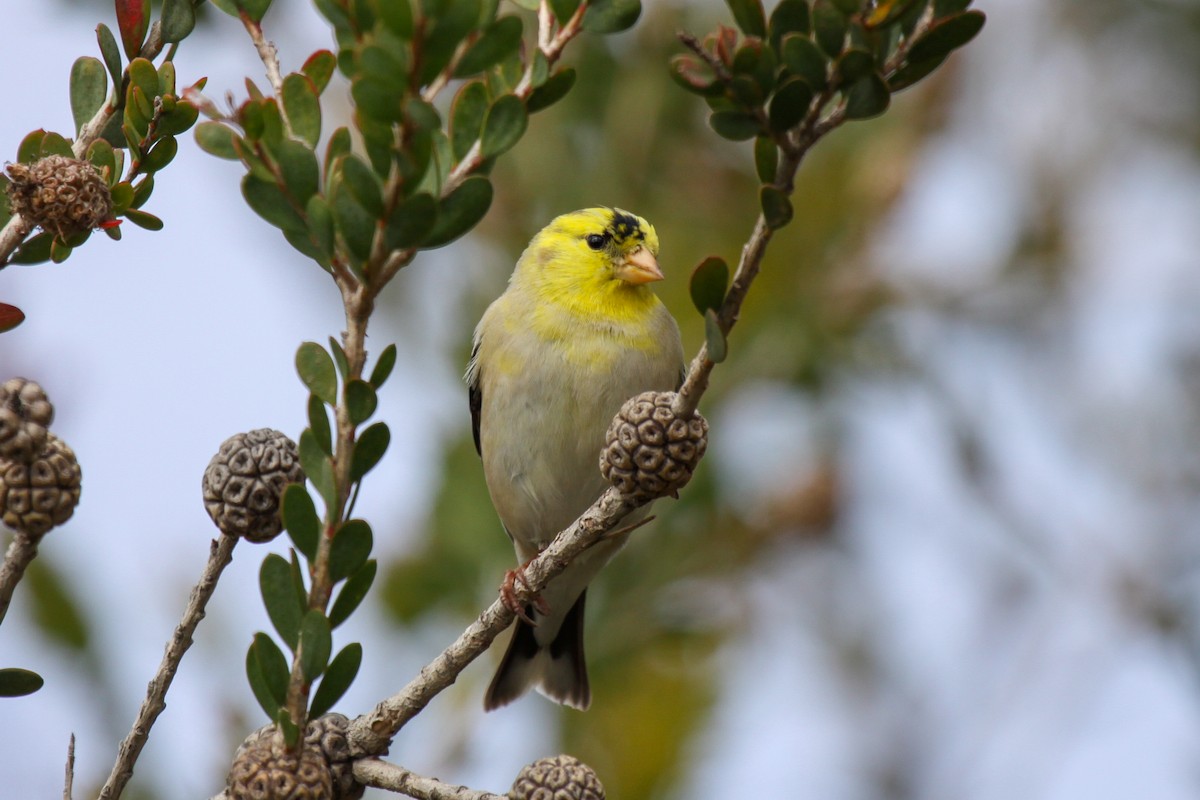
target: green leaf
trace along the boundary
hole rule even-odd
[[[713,130],[721,137],[735,141],[747,140],[753,138],[762,132],[758,119],[755,115],[742,111],[717,111],[710,114],[709,123]]]
[[[277,712],[286,700],[286,695],[289,678],[289,669],[283,653],[273,641],[264,633],[259,632],[255,634],[246,656],[246,671],[250,686],[257,701],[270,718],[275,718]]]
[[[689,285],[689,290],[693,304],[702,316],[709,310],[719,310],[723,304],[728,286],[730,272],[727,263],[719,257],[711,256],[704,259],[693,271]]]
[[[167,136],[159,139],[142,160],[141,165],[141,170],[146,173],[154,173],[164,168],[172,162],[178,151],[178,145],[174,136]]]
[[[377,408],[377,398],[374,388],[367,382],[360,379],[353,379],[345,385],[345,396],[347,408],[351,422],[355,425],[359,425],[371,417]]]
[[[847,16],[855,14],[863,10],[864,0],[832,0],[833,5],[841,12]]]
[[[784,227],[790,222],[793,216],[793,208],[790,200],[786,193],[773,186],[762,186],[760,190],[760,203],[764,219],[768,227],[774,230]]]
[[[91,120],[104,104],[107,95],[108,85],[106,69],[99,59],[85,56],[77,59],[73,64],[70,75],[70,102],[76,134],[81,130],[84,124]]]
[[[301,732],[299,726],[291,719],[289,711],[281,706],[276,713],[274,720],[276,726],[282,735],[283,740],[286,747],[294,750],[298,744],[301,738]],[[213,0],[214,5],[218,0]]]
[[[386,346],[380,354],[369,378],[369,383],[377,390],[382,387],[392,372],[396,362],[397,356],[397,349],[394,343]]]
[[[374,581],[377,571],[377,561],[368,559],[358,570],[351,574],[340,591],[332,606],[329,616],[331,624],[335,628],[344,622],[362,602]]]
[[[131,60],[127,69],[131,87],[139,88],[144,97],[146,103],[150,105],[146,114],[147,120],[153,116],[153,99],[160,94],[159,87],[159,74],[151,61],[139,57]]]
[[[439,203],[436,223],[424,242],[422,246],[428,249],[445,245],[465,234],[483,218],[491,204],[493,196],[493,187],[487,177],[480,175],[475,175],[468,178]]]
[[[247,14],[249,18],[256,22],[260,22],[271,4],[272,0],[235,0],[237,6]]]
[[[301,624],[299,640],[300,644],[299,657],[301,672],[305,680],[311,683],[324,672],[328,663],[332,647],[330,622],[319,609],[310,609],[304,616]]]
[[[51,262],[57,264],[65,262],[72,252],[72,248],[64,243],[56,237],[53,241],[51,247]]]
[[[334,167],[338,160],[351,152],[352,146],[351,136],[347,127],[342,126],[336,129],[329,139],[324,160],[324,168],[327,178],[335,173]],[[327,193],[329,188],[327,183]]]
[[[137,226],[146,230],[155,231],[163,230],[164,224],[162,220],[156,216],[147,212],[134,208],[127,208],[124,212],[124,217]]]
[[[282,92],[283,108],[292,131],[297,137],[311,148],[316,148],[320,136],[321,124],[321,111],[318,93],[315,85],[306,75],[299,73],[292,73],[283,79]]]
[[[481,138],[481,153],[484,158],[493,158],[508,150],[518,142],[527,128],[528,115],[519,97],[509,94],[501,97],[490,107],[484,120]]]
[[[914,0],[878,0],[864,21],[865,25],[869,28],[878,28],[887,26],[899,18],[908,8]]]
[[[633,26],[640,16],[642,8],[640,0],[593,0],[589,5],[583,19],[582,25],[583,29],[593,33],[608,34],[624,31]]]
[[[438,213],[437,202],[430,194],[422,192],[412,196],[396,207],[388,220],[385,230],[385,238],[387,246],[392,249],[402,249],[418,245],[428,237],[432,231]]]
[[[781,56],[784,64],[790,72],[806,81],[814,91],[819,91],[825,87],[827,82],[827,59],[810,39],[799,34],[789,34],[784,37]]]
[[[414,30],[413,15],[409,0],[387,0],[376,5],[380,18],[390,31],[406,41],[412,39]]]
[[[771,130],[780,135],[797,125],[806,117],[813,99],[813,91],[805,81],[798,77],[792,77],[782,84],[770,101],[768,117]]]
[[[723,95],[724,87],[709,67],[690,55],[680,54],[672,57],[669,63],[669,74],[675,82],[687,91],[706,97],[714,97]]]
[[[875,60],[873,55],[865,50],[857,48],[851,48],[844,52],[841,57],[837,60],[835,68],[835,78],[837,85],[848,85],[875,71]]]
[[[488,109],[488,99],[486,85],[481,81],[472,81],[464,84],[456,94],[450,112],[452,151],[456,160],[461,160],[479,137],[483,126],[483,121]]]
[[[938,68],[946,60],[945,56],[939,58],[935,58],[920,62],[906,62],[901,68],[891,75],[887,82],[888,87],[893,93],[909,87],[926,77]]]
[[[126,56],[131,59],[135,58],[140,52],[150,22],[151,6],[150,0],[115,0],[115,4],[118,27]]]
[[[18,668],[5,668],[0,670],[0,697],[17,697],[31,694],[39,690],[44,684],[44,679],[36,673],[29,670]]]
[[[890,103],[890,93],[887,85],[879,75],[873,72],[856,81],[845,90],[846,104],[846,118],[852,120],[866,119],[880,115],[887,109]]]
[[[315,152],[307,145],[294,139],[284,139],[275,148],[275,155],[279,168],[279,172],[293,207],[304,207],[310,198],[318,192],[320,180],[319,169]]]
[[[337,404],[337,377],[334,363],[327,351],[315,342],[305,342],[298,348],[295,358],[297,371],[303,383],[313,394],[331,406]]]
[[[331,508],[337,505],[338,496],[334,481],[330,459],[321,448],[310,429],[306,429],[301,434],[298,446],[300,462],[306,477],[317,490],[327,507]]]
[[[325,674],[313,697],[309,713],[310,720],[327,713],[343,695],[355,679],[361,664],[363,651],[360,643],[351,643],[341,650],[329,664]]]
[[[705,327],[705,338],[708,359],[715,363],[722,363],[727,358],[727,341],[724,333],[720,327],[719,321],[714,311],[710,309],[704,313]]]
[[[0,303],[0,334],[13,329],[19,325],[24,321],[25,317],[24,313],[18,308],[9,304],[4,303]]]
[[[196,19],[192,0],[164,0],[161,15],[161,27],[163,42],[172,43],[181,41],[193,31]]]
[[[378,220],[366,210],[356,199],[343,179],[334,182],[333,193],[330,199],[335,225],[351,254],[361,261],[366,261],[370,254]],[[349,155],[344,161],[354,157]]]
[[[369,557],[373,544],[373,536],[370,526],[365,520],[352,519],[343,523],[338,529],[331,542],[329,562],[329,573],[332,581],[339,581],[355,573],[363,567]]]
[[[556,19],[560,24],[564,24],[571,18],[578,8],[581,0],[550,0],[550,6]],[[537,9],[536,2],[533,6],[533,10]]]
[[[373,170],[358,156],[351,154],[344,158],[340,164],[343,179],[346,187],[357,202],[370,214],[375,217],[381,217],[384,212],[384,206],[381,186]]]
[[[811,22],[808,3],[804,0],[782,0],[771,14],[769,25],[769,38],[772,49],[782,56],[781,46],[783,37],[790,33],[807,34],[811,31]]]
[[[78,653],[88,650],[93,628],[84,613],[83,597],[77,595],[79,587],[63,575],[46,558],[34,560],[27,569],[21,587],[32,618],[39,631],[52,641]]]
[[[333,456],[332,434],[326,405],[314,394],[310,394],[308,399],[307,412],[309,428],[313,433],[316,442],[327,456]]]
[[[543,85],[532,92],[526,102],[526,110],[530,114],[543,110],[566,96],[573,87],[576,79],[576,70],[572,67],[567,67],[550,76]]]
[[[19,144],[17,154],[17,162],[23,164],[29,165],[41,157],[42,143],[48,132],[43,129],[37,129],[26,135]]]
[[[521,19],[515,16],[506,16],[499,19],[485,30],[481,36],[464,52],[454,68],[454,77],[460,78],[470,76],[488,69],[516,52],[521,44],[523,25]]]
[[[134,193],[131,182],[126,181],[122,181],[110,188],[110,193],[115,214],[120,214],[127,210],[132,204]]]
[[[239,137],[232,128],[220,122],[212,121],[205,121],[196,126],[194,136],[199,147],[204,151],[219,158],[230,160],[238,160],[238,153],[234,143]]]
[[[167,134],[177,136],[187,131],[196,123],[199,113],[199,109],[187,102],[177,102],[172,110],[166,111],[160,116],[157,131],[161,134]]]
[[[778,165],[778,159],[779,153],[778,148],[770,137],[762,136],[756,138],[754,154],[755,158],[756,174],[762,183],[774,182]]]
[[[421,70],[418,81],[423,85],[430,83],[450,62],[456,50],[463,40],[481,20],[479,0],[457,0],[440,13],[436,14],[436,19],[423,44]]]
[[[342,345],[332,336],[329,339],[330,351],[332,354],[340,376],[344,380],[348,380],[350,373],[349,363]]]
[[[401,98],[385,80],[371,75],[357,76],[351,86],[351,95],[358,110],[372,119],[387,123],[398,122],[401,118]]]
[[[46,262],[50,259],[52,243],[54,237],[52,233],[44,231],[29,238],[21,245],[10,259],[11,264],[34,264]]]
[[[976,36],[985,24],[986,18],[982,11],[971,10],[938,21],[931,26],[928,31],[913,43],[908,55],[908,62],[913,63],[925,62],[944,57],[954,50],[966,44]]]
[[[748,36],[753,36],[762,38],[766,36],[767,29],[764,9],[761,0],[725,0],[729,7],[740,30]]]
[[[73,159],[73,152],[70,144],[61,134],[51,131],[45,133],[41,140],[41,157],[53,155],[59,155]]]
[[[322,94],[328,85],[336,66],[336,57],[328,50],[318,50],[308,57],[301,67],[301,72],[311,81],[312,87],[318,95]]]
[[[99,48],[114,86],[120,86],[123,75],[123,67],[119,47],[113,34],[107,26],[102,23],[97,25],[96,31]]]
[[[355,445],[350,468],[350,482],[357,482],[379,463],[390,442],[390,431],[385,422],[377,422],[365,429],[360,435]]]
[[[294,650],[298,647],[300,625],[304,612],[303,604],[297,602],[291,575],[291,567],[285,559],[276,554],[269,554],[264,559],[260,568],[259,581],[260,590],[267,613],[275,629],[285,643]]]
[[[841,53],[844,45],[848,24],[845,15],[827,0],[817,0],[812,9],[812,21],[814,37],[818,46],[830,57],[835,57]]]
[[[145,204],[153,193],[154,185],[154,176],[149,174],[142,178],[134,189],[134,194],[130,204],[130,208],[139,208]]]
[[[252,174],[248,174],[243,177],[242,184],[243,195],[251,209],[270,224],[282,229],[297,232],[306,232],[306,225],[284,193],[276,184],[265,181]]]
[[[314,502],[302,483],[293,483],[284,488],[281,503],[281,519],[292,541],[300,552],[310,561],[315,561],[321,529],[321,522],[317,514]]]

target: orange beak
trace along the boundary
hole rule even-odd
[[[637,285],[665,279],[653,254],[646,247],[640,247],[627,255],[616,271],[616,277],[630,284]]]

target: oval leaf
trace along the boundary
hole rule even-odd
[[[583,28],[593,33],[608,34],[623,31],[633,26],[639,18],[641,11],[641,5],[640,0],[593,0],[588,6],[583,19]]]
[[[29,670],[18,668],[5,668],[0,670],[0,697],[15,697],[29,695],[39,690],[44,684],[44,679],[36,673]]]
[[[85,123],[91,120],[104,104],[107,95],[108,83],[106,69],[99,59],[85,56],[78,59],[73,64],[70,75],[70,102],[76,133],[80,131]]]
[[[890,93],[887,85],[879,75],[874,72],[852,83],[845,91],[846,103],[846,118],[853,120],[867,119],[882,114],[888,107],[890,103]]]
[[[306,229],[304,221],[292,206],[287,197],[277,185],[263,180],[252,174],[247,174],[242,181],[242,191],[248,205],[261,217],[269,223],[281,229],[303,233]]]
[[[501,97],[491,106],[484,121],[481,139],[481,152],[484,158],[492,158],[508,150],[518,142],[527,128],[528,116],[524,106],[520,99],[514,95],[510,94]]]
[[[363,649],[360,643],[351,643],[341,650],[330,663],[322,680],[313,697],[309,713],[310,720],[327,713],[344,694],[354,680],[361,665]]]
[[[308,77],[318,95],[322,94],[327,86],[336,67],[336,57],[328,50],[319,50],[310,55],[301,68],[301,72]]]
[[[276,554],[269,554],[263,561],[260,569],[259,580],[260,590],[267,613],[273,626],[284,642],[294,651],[298,645],[300,625],[304,610],[303,604],[298,603],[292,580],[291,567],[285,559]]]
[[[727,341],[725,335],[722,331],[717,317],[714,311],[708,310],[704,314],[705,324],[705,339],[708,359],[715,363],[722,363],[727,358]]]
[[[911,46],[907,61],[914,63],[922,62],[944,57],[952,51],[971,41],[981,31],[986,19],[984,13],[977,10],[971,10],[938,21]]]
[[[151,5],[150,0],[115,0],[116,17],[124,51],[128,58],[133,59],[139,55],[150,21]]]
[[[316,395],[310,393],[308,401],[308,411],[309,430],[311,430],[318,445],[327,456],[333,456],[332,434],[326,406]]]
[[[96,31],[99,48],[110,76],[115,86],[121,85],[123,70],[119,47],[113,34],[107,26],[102,23],[97,26]]]
[[[0,303],[0,333],[11,330],[19,325],[24,321],[25,317],[24,313],[17,307],[4,303]]]
[[[329,566],[330,578],[335,582],[348,577],[361,569],[369,557],[373,544],[373,536],[370,526],[365,520],[352,519],[343,523],[338,529],[331,543]]]
[[[810,39],[797,33],[784,36],[781,57],[784,64],[790,72],[806,81],[812,89],[819,91],[824,88],[827,82],[827,59]]]
[[[695,268],[690,279],[689,288],[692,301],[699,313],[703,315],[710,310],[719,310],[724,302],[729,280],[729,267],[721,257],[711,256],[706,258]]]
[[[391,373],[395,365],[397,357],[397,349],[394,343],[384,348],[379,357],[372,371],[369,381],[372,386],[377,390],[382,387]]]
[[[725,0],[729,7],[740,30],[748,36],[765,37],[767,31],[765,13],[761,0]]]
[[[219,158],[230,160],[238,160],[238,153],[234,143],[238,136],[231,128],[222,123],[214,121],[205,121],[196,126],[194,135],[197,143],[202,150]]]
[[[292,483],[287,486],[283,492],[281,504],[281,519],[294,545],[310,561],[315,560],[320,536],[321,524],[312,498],[302,483]]]
[[[489,180],[484,176],[476,175],[467,179],[439,204],[436,224],[422,246],[429,248],[442,246],[463,235],[477,224],[487,212],[493,197],[493,189]]]
[[[542,110],[560,100],[567,95],[575,83],[576,73],[574,68],[569,67],[561,70],[548,78],[545,83],[532,92],[526,102],[526,111],[531,114]]]
[[[710,115],[709,124],[716,133],[724,138],[736,141],[741,141],[753,138],[762,132],[757,118],[752,114],[740,111],[716,111]]]
[[[246,656],[246,672],[252,690],[257,700],[268,716],[273,718],[285,701],[289,674],[287,662],[281,650],[266,634],[260,632],[255,634]]]
[[[336,627],[346,620],[361,603],[368,592],[375,578],[377,571],[377,561],[369,560],[350,576],[344,584],[332,606],[329,617],[332,626]]]
[[[337,502],[337,493],[332,472],[332,467],[330,459],[321,448],[311,430],[306,429],[301,434],[298,446],[301,465],[306,477],[317,490],[327,507],[334,507]]]
[[[345,385],[345,397],[347,409],[352,423],[358,425],[370,418],[376,410],[377,404],[377,396],[373,387],[365,381],[358,379],[353,379]]]
[[[521,19],[515,16],[505,16],[495,21],[462,55],[455,66],[454,77],[467,77],[490,68],[504,59],[516,53],[520,45],[523,27]]]
[[[283,109],[293,133],[311,148],[316,148],[320,136],[321,124],[321,109],[317,90],[314,84],[305,74],[291,73],[283,80],[282,93]]]
[[[772,138],[761,136],[755,139],[755,148],[754,152],[756,171],[757,176],[762,183],[769,183],[774,182],[778,165],[779,150]]]
[[[350,478],[351,482],[357,482],[379,462],[390,443],[390,431],[384,422],[377,422],[364,430],[355,444],[354,451],[351,459]]]
[[[337,377],[334,363],[327,351],[315,342],[304,342],[297,350],[295,363],[299,376],[310,392],[329,405],[337,405]]]
[[[307,682],[312,682],[324,672],[329,661],[332,645],[330,623],[320,610],[310,609],[305,615],[301,624],[299,642],[300,640],[299,658],[302,675]]]
[[[196,19],[193,0],[164,0],[161,15],[161,29],[163,41],[169,43],[179,42],[188,36],[194,28]]]
[[[776,134],[781,134],[798,124],[806,117],[813,99],[813,91],[805,81],[798,77],[792,77],[782,84],[770,101],[768,117],[771,128]]]
[[[455,159],[460,160],[465,156],[480,135],[487,110],[488,99],[486,85],[481,81],[473,81],[463,85],[456,95],[451,108],[451,132],[450,139]]]

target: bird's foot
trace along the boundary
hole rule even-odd
[[[518,601],[516,584],[520,582],[527,589],[531,588],[524,571],[530,562],[526,562],[514,569],[507,571],[500,588],[500,598],[503,605],[528,624],[535,627],[537,623],[527,611],[527,606]],[[548,605],[540,595],[535,595],[531,598],[530,603],[536,611],[544,615],[548,614],[550,610]]]

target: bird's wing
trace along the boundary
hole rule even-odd
[[[481,371],[476,359],[478,354],[480,344],[478,338],[474,345],[471,357],[471,363],[473,368],[470,373],[470,380],[468,386],[469,404],[472,421],[472,431],[475,446],[478,454],[482,455],[480,440],[480,419],[482,402]]]

